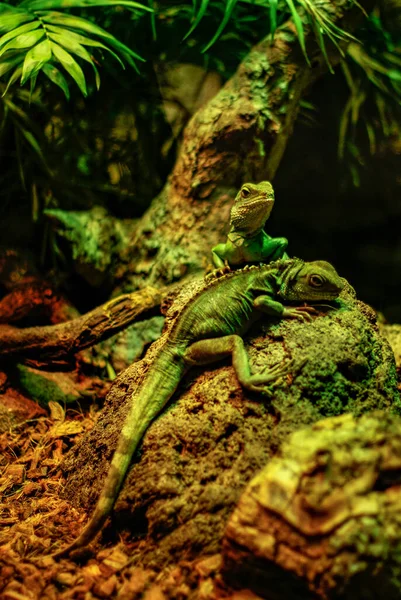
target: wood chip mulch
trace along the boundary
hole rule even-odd
[[[132,552],[134,545],[121,542],[113,546],[101,549],[95,555],[89,551],[89,558],[54,560],[49,554],[58,547],[60,539],[70,541],[79,533],[87,517],[84,511],[74,508],[58,494],[65,483],[60,465],[64,456],[78,437],[91,429],[95,418],[95,410],[91,408],[87,414],[72,409],[64,410],[61,404],[50,403],[50,416],[32,419],[19,424],[0,436],[0,600],[86,600],[110,598],[121,600],[215,600],[221,598],[235,600],[258,600],[250,590],[229,590],[219,574],[221,563],[220,553],[191,562],[183,561],[157,572],[138,566],[138,551]]]

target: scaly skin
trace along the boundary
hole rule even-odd
[[[260,266],[246,267],[213,280],[187,303],[179,313],[166,336],[166,340],[130,400],[130,407],[99,499],[91,518],[77,539],[69,546],[52,556],[61,556],[87,545],[101,529],[117,498],[134,453],[149,425],[163,409],[177,388],[184,374],[191,366],[210,363],[231,355],[234,369],[239,381],[245,389],[257,392],[266,392],[268,384],[291,370],[292,360],[285,365],[278,365],[259,374],[251,374],[247,355],[241,335],[264,313],[277,318],[293,318],[310,321],[316,311],[311,306],[285,307],[281,301],[297,302],[334,300],[339,294],[345,284],[330,264],[322,261],[306,263],[298,259],[291,259]]]
[[[274,204],[274,191],[272,185],[268,182],[261,182],[257,184],[247,183],[242,186],[235,199],[230,216],[230,229],[226,242],[215,246],[212,250],[213,263],[217,269],[223,269],[229,267],[258,262],[269,262],[282,258],[289,258],[285,251],[289,241],[285,238],[272,238],[263,230],[265,223],[269,217]]]

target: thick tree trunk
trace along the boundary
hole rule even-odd
[[[188,271],[203,267],[210,248],[221,238],[223,228],[227,224],[229,208],[239,185],[245,181],[273,180],[291,134],[298,111],[300,100],[308,89],[328,68],[327,64],[309,26],[305,26],[305,41],[311,67],[307,64],[300,47],[293,22],[289,21],[286,26],[277,31],[273,43],[269,35],[253,48],[240,65],[236,73],[210,102],[196,113],[187,125],[179,155],[168,184],[151,206],[139,225],[133,250],[136,255],[137,266],[134,278],[148,278],[151,262],[150,282],[177,280]],[[362,9],[345,1],[326,0],[319,4],[319,10],[324,11],[333,23],[351,32],[363,17]],[[340,59],[340,54],[330,42],[328,52],[331,65],[335,65]]]

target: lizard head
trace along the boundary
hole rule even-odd
[[[325,261],[316,261],[310,262],[296,261],[283,274],[282,283],[280,287],[279,295],[283,298],[290,301],[310,301],[333,300],[338,297],[345,284],[345,280],[339,276],[333,266],[329,263]]]
[[[272,186],[269,182],[266,181],[255,184],[251,183],[247,183],[242,186],[237,195],[233,206],[231,210],[230,224],[237,231],[246,233],[247,235],[262,229],[272,210],[274,203],[274,191]]]

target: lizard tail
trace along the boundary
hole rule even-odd
[[[185,370],[184,362],[178,352],[173,353],[163,349],[149,369],[144,379],[131,398],[131,404],[118,440],[118,444],[112,459],[103,488],[91,518],[77,538],[68,546],[52,554],[52,558],[58,558],[66,555],[73,551],[84,547],[93,540],[104,524],[113,507],[123,483],[133,455],[149,425],[167,403],[175,391]]]

